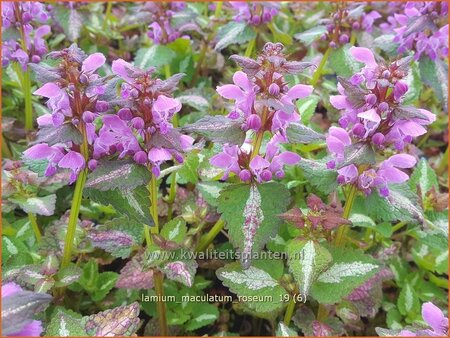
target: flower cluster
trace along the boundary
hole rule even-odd
[[[160,172],[160,165],[165,162],[174,159],[179,162],[183,162],[182,153],[190,149],[194,139],[188,136],[180,134],[172,125],[171,120],[174,115],[181,110],[182,104],[171,96],[183,74],[177,74],[166,80],[153,79],[154,67],[144,72],[121,59],[113,61],[112,72],[124,81],[121,87],[122,107],[116,115],[108,115],[103,117],[103,125],[99,132],[99,136],[94,142],[94,158],[98,159],[103,156],[119,153],[119,159],[130,155],[135,162],[144,165],[150,165],[153,173],[158,177]]]
[[[232,1],[228,3],[234,9],[235,13],[233,19],[237,22],[244,22],[250,25],[258,26],[270,22],[277,14],[279,10],[279,5],[275,2],[238,2]]]
[[[283,165],[287,164],[291,165],[296,163],[301,159],[297,154],[290,152],[282,152],[279,148],[279,144],[287,142],[286,135],[286,129],[291,122],[299,121],[300,117],[295,106],[295,101],[311,94],[313,87],[306,85],[298,84],[290,88],[284,78],[284,73],[297,74],[311,64],[292,61],[287,61],[283,53],[284,46],[279,43],[267,43],[257,60],[235,55],[231,57],[242,67],[244,71],[237,71],[233,77],[234,84],[229,84],[217,87],[217,91],[222,97],[235,101],[233,108],[227,118],[241,123],[241,128],[245,131],[251,131],[261,137],[267,131],[273,135],[267,146],[265,155],[261,156],[245,146],[241,147],[237,145],[225,145],[223,152],[210,159],[212,165],[225,169],[224,180],[232,172],[239,176],[242,181],[247,182],[253,179],[258,182],[269,181],[274,177],[280,178],[284,177]]]
[[[46,142],[36,144],[24,152],[24,157],[32,159],[44,159],[49,160],[45,175],[50,176],[56,173],[58,167],[71,170],[70,183],[75,181],[80,171],[84,169],[90,153],[82,149],[81,143],[86,147],[92,146],[96,137],[94,121],[99,114],[106,112],[109,108],[109,103],[98,98],[105,93],[106,82],[97,74],[97,70],[105,63],[105,57],[100,52],[88,56],[73,44],[71,47],[61,51],[49,53],[47,57],[61,61],[56,68],[42,68],[41,71],[46,72],[47,76],[52,79],[33,93],[47,98],[47,106],[51,112],[38,118],[40,128],[48,130],[67,127],[66,132],[71,131],[82,140],[70,140],[66,138],[63,142],[53,139]],[[88,163],[89,169],[94,170],[96,166],[96,161],[92,159]]]
[[[427,55],[430,59],[435,60],[438,58],[446,58],[448,54],[448,24],[443,24],[448,22],[447,16],[448,14],[448,3],[439,1],[434,2],[430,1],[424,2],[418,1],[403,3],[403,13],[388,17],[387,22],[380,26],[385,32],[395,34],[393,41],[399,44],[398,53],[406,53],[411,50],[415,51],[414,57],[417,61],[423,55]]]
[[[167,44],[175,40],[181,36],[182,29],[173,26],[172,22],[172,18],[175,13],[184,9],[186,4],[182,2],[160,3],[156,2],[146,2],[141,9],[146,12],[149,12],[152,22],[149,26],[148,37],[156,44]]]
[[[3,36],[2,55],[2,64],[5,68],[10,62],[17,62],[21,65],[23,70],[26,71],[28,62],[39,63],[42,57],[47,51],[47,47],[43,37],[50,33],[50,26],[46,25],[38,25],[48,21],[48,15],[43,4],[38,2],[4,2],[2,5],[2,32]],[[15,38],[20,35],[19,39]]]
[[[405,169],[413,167],[417,161],[413,156],[406,154],[396,154],[384,161],[376,168],[372,168],[359,172],[355,164],[341,166],[345,161],[345,149],[353,144],[367,144],[379,151],[387,152],[392,148],[396,151],[403,151],[406,145],[415,138],[426,133],[425,126],[431,124],[435,119],[435,115],[425,110],[403,105],[403,99],[409,88],[403,79],[407,76],[409,58],[398,60],[389,64],[377,63],[373,54],[369,49],[360,47],[354,47],[349,51],[355,60],[365,64],[361,71],[354,75],[348,80],[340,78],[338,88],[340,95],[332,96],[329,101],[336,108],[342,110],[342,116],[339,121],[340,127],[331,127],[327,139],[327,147],[335,158],[327,164],[329,168],[338,168],[338,180],[340,184],[357,183],[358,187],[367,194],[370,194],[373,188],[378,188],[381,195],[385,196],[389,194],[387,183],[402,183],[408,179],[408,175],[399,169]]]
[[[321,40],[329,42],[329,47],[336,48],[341,45],[348,43],[350,40],[351,35],[353,31],[364,31],[371,32],[375,20],[381,18],[380,13],[374,10],[366,13],[364,4],[350,4],[348,5],[338,5],[336,12],[332,14],[332,16],[324,21],[327,31],[321,36]]]

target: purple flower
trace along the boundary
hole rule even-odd
[[[227,180],[231,172],[238,176],[241,170],[238,162],[239,156],[239,147],[236,145],[224,145],[222,152],[210,158],[210,164],[216,167],[221,168],[225,170],[222,180]]]
[[[8,335],[11,336],[39,337],[43,331],[42,322],[37,320],[33,320],[25,324],[19,332],[12,333]],[[12,282],[2,285],[1,292],[2,300],[9,297],[13,296],[24,290],[20,286]]]
[[[232,1],[228,3],[234,9],[235,13],[233,19],[237,22],[244,22],[250,25],[254,25],[256,26],[268,23],[276,16],[279,10],[279,5],[275,2],[238,2]]]
[[[156,176],[160,176],[160,167],[162,163],[174,159],[179,162],[183,161],[182,153],[190,150],[194,140],[189,136],[180,134],[172,125],[171,120],[175,114],[181,110],[181,102],[170,96],[183,74],[177,74],[166,80],[153,79],[154,68],[143,71],[122,60],[118,59],[112,62],[112,72],[124,81],[121,86],[121,96],[125,105],[114,115],[103,115],[103,126],[99,132],[99,136],[94,143],[94,157],[98,159],[103,156],[119,153],[119,159],[129,156],[133,158],[136,163],[143,165],[150,164],[152,171]]]
[[[42,57],[47,51],[47,47],[43,37],[50,33],[50,26],[46,25],[39,26],[40,23],[45,23],[48,19],[48,15],[43,4],[36,2],[4,2],[2,5],[2,31],[8,30],[13,31],[11,36],[21,35],[19,42],[12,39],[5,41],[2,47],[2,65],[6,66],[12,61],[18,62],[26,72],[28,62],[39,63]]]

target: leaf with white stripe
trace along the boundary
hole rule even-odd
[[[411,285],[407,282],[403,287],[399,295],[397,302],[397,307],[400,313],[405,316],[412,319],[413,318],[420,313],[420,302],[418,296]]]
[[[353,290],[361,285],[377,273],[380,269],[380,267],[375,259],[359,250],[339,248],[328,248],[333,258],[333,263],[329,268],[319,275],[316,281],[311,288],[311,296],[319,302],[325,304],[333,304],[338,302],[343,298],[350,294]]]
[[[327,249],[315,242],[311,240],[308,241],[295,239],[289,243],[287,247],[288,258],[288,265],[291,272],[299,287],[300,293],[304,296],[309,294],[311,286],[319,274],[328,268],[332,261],[332,257]]]
[[[179,217],[172,220],[164,225],[161,231],[161,234],[166,240],[175,242],[179,244],[181,244],[181,243],[185,237],[187,231],[186,222],[181,218]]]
[[[51,319],[46,331],[46,336],[64,337],[83,336],[88,336],[83,326],[82,321],[82,316],[72,311],[61,308],[57,308],[54,312]]]
[[[238,249],[241,254],[241,260],[243,268],[248,268],[251,264],[250,259],[254,252],[259,252],[271,237],[274,237],[282,220],[277,216],[285,212],[289,201],[289,192],[284,186],[278,183],[272,182],[267,184],[255,185],[242,184],[236,185],[230,185],[221,191],[219,199],[218,210],[227,224],[228,232],[232,244]]]
[[[269,272],[259,266],[263,264],[258,264],[259,267],[251,266],[247,269],[243,269],[239,263],[235,262],[224,266],[223,268],[218,269],[216,273],[219,279],[222,280],[223,284],[228,287],[230,291],[242,297],[262,297],[266,296],[271,298],[271,301],[258,301],[260,298],[256,300],[246,302],[246,305],[251,309],[256,311],[265,312],[279,311],[283,308],[284,303],[280,301],[281,297],[287,294],[286,290],[279,284],[278,280],[273,277]],[[272,268],[270,264],[266,264],[266,269]]]
[[[283,322],[279,322],[276,331],[276,336],[279,337],[298,337],[298,333],[294,330],[290,328]]]

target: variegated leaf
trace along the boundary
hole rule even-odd
[[[165,265],[162,270],[165,274],[168,279],[174,280],[180,282],[189,287],[192,287],[194,279],[198,264],[194,259],[189,261],[178,261],[170,262]]]

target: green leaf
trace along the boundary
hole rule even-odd
[[[415,221],[420,223],[424,223],[423,213],[417,197],[409,188],[406,184],[395,184],[389,185],[389,196],[386,198],[379,196],[378,192],[374,191],[363,200],[366,208],[366,214],[375,220],[384,221]]]
[[[398,43],[392,42],[395,37],[395,35],[391,34],[386,34],[378,37],[373,40],[373,42],[374,46],[379,48],[384,51],[390,55],[394,55],[397,51],[398,47]]]
[[[119,257],[125,259],[130,255],[134,241],[132,236],[124,232],[115,230],[108,230],[104,231],[95,229],[91,229],[87,235],[93,247],[102,249],[110,253],[115,257]]]
[[[75,41],[80,37],[80,33],[83,26],[83,18],[81,14],[77,10],[69,8],[63,5],[58,5],[54,10],[55,15],[55,19],[63,29],[65,34],[70,41]]]
[[[279,322],[276,331],[276,336],[279,337],[298,337],[298,333],[294,330],[288,327],[283,321]]]
[[[351,164],[357,165],[366,164],[375,164],[375,152],[370,144],[363,142],[352,144],[345,148],[345,156],[344,154],[345,161],[338,166],[338,169],[347,166]]]
[[[218,278],[234,293],[242,297],[257,297],[250,301],[245,301],[246,305],[251,309],[260,312],[278,312],[283,308],[284,304],[281,300],[287,294],[286,290],[282,287],[277,280],[272,277],[269,273],[260,268],[252,266],[244,270],[239,263],[235,262],[224,266],[216,271]],[[270,301],[263,301],[265,297],[272,300]]]
[[[333,304],[350,294],[353,290],[361,285],[378,272],[380,267],[375,259],[370,256],[366,255],[361,251],[352,249],[336,248],[330,248],[329,250],[333,259],[333,263],[326,271],[319,275],[311,290],[312,297],[322,304]]]
[[[56,276],[57,282],[56,280],[55,286],[60,287],[68,286],[69,285],[77,281],[80,277],[82,273],[82,271],[79,267],[74,264],[72,264],[67,267],[63,268],[59,270]]]
[[[410,70],[405,80],[408,86],[408,90],[403,99],[403,105],[412,104],[416,100],[418,100],[423,86],[422,80],[421,80],[418,67],[416,61],[411,64]]]
[[[256,37],[256,32],[249,26],[244,23],[240,23],[232,21],[227,24],[219,28],[217,32],[217,43],[215,47],[215,51],[219,51],[232,44],[242,44]]]
[[[397,307],[399,311],[402,315],[406,316],[412,319],[414,319],[416,315],[420,313],[420,302],[418,297],[412,286],[407,282],[403,287],[399,295],[397,302]]]
[[[275,235],[280,224],[281,220],[278,216],[286,210],[290,198],[288,190],[281,184],[273,182],[259,185],[252,184],[252,185],[243,184],[228,186],[220,193],[218,210],[222,215],[227,227],[231,243],[240,250],[242,264],[247,267],[249,266],[252,252],[259,252],[269,239]],[[276,199],[272,198],[277,195]]]
[[[108,231],[108,230],[115,231],[119,231],[127,234],[131,236],[136,243],[137,244],[141,244],[143,240],[143,232],[141,223],[132,222],[126,215],[121,217],[116,218],[107,221],[103,224],[96,227],[97,230]]]
[[[274,41],[279,42],[280,42],[286,46],[292,45],[293,41],[293,40],[291,36],[277,27],[274,21],[272,21],[267,25],[273,35]]]
[[[146,185],[150,181],[151,175],[145,166],[139,165],[131,161],[123,160],[117,160],[115,161],[100,161],[95,171],[89,174],[85,187],[96,189],[100,191],[104,191],[116,189],[124,190],[133,189],[141,185]]]
[[[294,35],[294,38],[301,41],[302,42],[307,46],[314,42],[315,40],[319,39],[322,35],[326,33],[327,31],[326,27],[322,25],[319,25],[300,33]]]
[[[177,217],[167,223],[162,227],[161,234],[166,240],[175,242],[179,244],[181,244],[184,239],[187,232],[186,222],[181,217]]]
[[[55,194],[51,194],[43,197],[31,197],[27,198],[23,197],[17,198],[11,198],[10,200],[15,203],[19,205],[21,209],[28,213],[38,214],[40,215],[49,216],[53,215],[55,210],[56,196]]]
[[[91,297],[93,301],[98,302],[104,299],[106,296],[114,287],[119,276],[117,273],[108,271],[109,272],[104,272],[99,274],[95,291],[91,294]]]
[[[433,169],[429,165],[426,159],[422,158],[416,166],[408,182],[409,185],[412,191],[416,191],[417,184],[420,188],[421,192],[421,197],[424,198],[426,193],[434,187],[439,192],[439,186],[437,176]]]
[[[191,151],[186,157],[181,168],[176,173],[179,177],[179,183],[184,184],[189,183],[196,184],[198,181],[199,153]]]
[[[311,121],[311,119],[314,114],[318,104],[320,101],[320,97],[316,95],[309,95],[308,97],[301,99],[297,100],[296,104],[299,112],[301,116],[301,120],[304,125],[309,125]]]
[[[447,110],[448,104],[448,65],[444,62],[438,58],[434,61],[429,58],[425,56],[419,60],[420,75],[423,82],[424,83],[429,86],[432,87],[440,101],[442,102],[444,110]]]
[[[187,105],[202,112],[208,110],[210,106],[210,104],[206,98],[202,96],[193,94],[184,94],[186,95],[177,96],[177,98],[183,105]]]
[[[82,322],[82,316],[72,311],[61,308],[57,308],[54,312],[46,330],[46,336],[64,337],[73,336],[87,336],[87,333]]]
[[[320,273],[326,270],[332,262],[332,257],[327,249],[319,244],[311,240],[303,240],[293,239],[287,246],[286,250],[289,258],[288,263],[289,268],[294,277],[299,287],[300,293],[305,297],[309,294],[310,288]]]
[[[193,331],[205,326],[209,325],[213,323],[217,320],[219,316],[219,312],[217,307],[212,304],[198,302],[200,303],[194,303],[192,307],[192,315],[191,319],[187,322],[185,327],[189,331]]]
[[[176,55],[174,51],[168,47],[163,45],[156,44],[148,48],[141,48],[137,51],[136,56],[134,60],[134,65],[138,68],[143,70],[147,70],[151,67],[155,67],[157,68],[164,65],[170,64],[173,59]]]
[[[213,142],[222,144],[227,143],[236,144],[241,145],[245,140],[245,133],[241,127],[242,122],[229,119],[225,116],[218,115],[214,116],[206,116],[192,124],[180,128],[185,132],[198,134]]]
[[[2,236],[2,262],[4,263],[10,258],[15,256],[19,254],[19,252],[24,252],[28,251],[27,247],[20,241],[14,238],[5,236]]]
[[[332,70],[339,76],[347,78],[351,76],[355,73],[359,71],[360,67],[360,63],[356,62],[353,58],[349,52],[351,46],[348,44],[337,49],[333,49],[330,53],[329,58],[329,64]]]
[[[225,183],[217,181],[213,181],[211,182],[199,182],[197,185],[197,189],[199,190],[206,202],[212,206],[217,207],[218,205],[218,199],[220,195],[220,193],[225,187],[229,185],[228,183]]]
[[[132,190],[120,190],[116,189],[107,191],[101,191],[91,188],[86,188],[84,191],[85,196],[98,203],[105,205],[111,205],[119,213],[128,217],[131,221],[143,224],[153,225],[153,221],[150,214],[148,206],[149,204],[149,192],[145,186],[140,186]]]
[[[316,160],[302,159],[297,165],[303,169],[303,173],[306,179],[318,190],[324,194],[328,194],[333,191],[337,190],[337,172],[334,170],[327,169],[326,165],[324,160]]]
[[[315,142],[325,142],[325,136],[300,123],[292,123],[288,126],[287,131],[287,136],[290,143],[294,144],[298,143],[307,144]]]
[[[98,336],[102,337],[111,336],[132,336],[138,328],[140,320],[139,317],[140,308],[139,303],[135,302],[134,303],[107,310],[87,317],[83,317],[83,322],[85,325],[86,332],[91,336]]]

